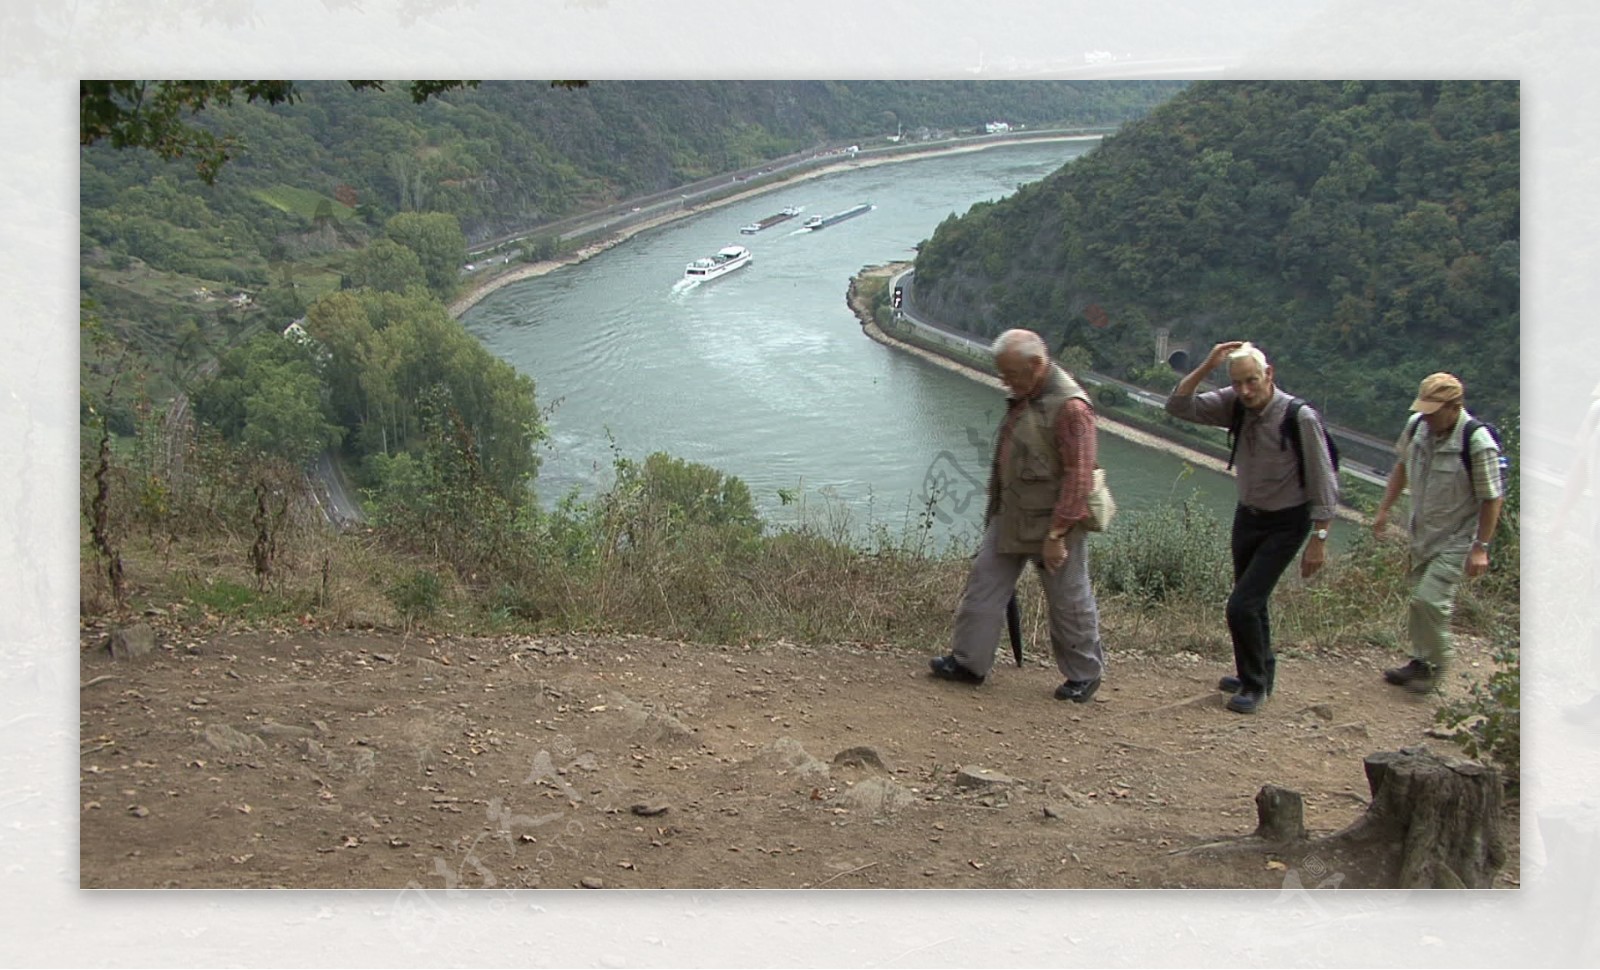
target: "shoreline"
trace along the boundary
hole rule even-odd
[[[957,145],[918,151],[909,151],[889,156],[836,162],[687,208],[666,213],[624,228],[560,258],[527,264],[479,282],[449,305],[448,312],[454,318],[458,318],[490,294],[510,284],[545,275],[567,266],[575,265],[627,241],[638,234],[687,217],[766,194],[826,175],[856,169],[1027,144],[1101,140],[1102,135],[1063,135],[994,141],[976,145]]]

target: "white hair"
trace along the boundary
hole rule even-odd
[[[1248,359],[1254,361],[1262,373],[1265,374],[1268,362],[1263,352],[1250,342],[1246,341],[1239,347],[1228,354],[1227,360],[1230,370],[1235,362]]]
[[[1048,348],[1043,338],[1034,331],[1018,328],[1005,331],[994,340],[991,349],[993,356],[997,358],[1003,354],[1009,352],[1020,354],[1029,359],[1049,359]]]

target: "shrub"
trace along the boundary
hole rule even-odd
[[[1126,595],[1141,603],[1154,604],[1180,598],[1214,601],[1228,592],[1231,575],[1228,538],[1216,516],[1206,508],[1196,493],[1179,504],[1168,503],[1124,515],[1096,548],[1090,564],[1097,592]]]
[[[1471,758],[1487,758],[1503,768],[1507,788],[1517,790],[1520,770],[1520,664],[1518,644],[1513,642],[1500,645],[1493,655],[1498,669],[1484,681],[1473,681],[1466,697],[1446,703],[1436,711],[1435,721],[1453,732],[1453,738]]]
[[[418,619],[431,615],[437,612],[443,601],[443,584],[438,574],[428,569],[415,569],[390,585],[385,592],[386,596],[403,618],[408,628]]]

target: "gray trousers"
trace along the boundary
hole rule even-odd
[[[1066,533],[1067,562],[1053,574],[1038,570],[1049,608],[1049,629],[1053,656],[1060,672],[1069,680],[1091,680],[1102,676],[1104,658],[1099,636],[1097,607],[1089,579],[1086,532],[1080,525]],[[959,664],[978,675],[986,677],[993,668],[1007,604],[1026,565],[1038,556],[1006,554],[997,552],[998,519],[986,531],[972,565],[956,613],[951,653]]]

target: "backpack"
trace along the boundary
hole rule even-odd
[[[1298,397],[1291,397],[1286,409],[1285,415],[1279,427],[1280,447],[1293,447],[1297,460],[1297,470],[1301,487],[1305,488],[1304,450],[1297,418],[1299,412],[1306,402]],[[1227,469],[1232,470],[1237,448],[1239,432],[1242,428],[1245,409],[1241,399],[1235,397],[1228,430],[1229,453]],[[1324,425],[1321,425],[1322,435],[1330,457],[1333,471],[1336,477],[1340,466],[1340,458],[1337,446]]]
[[[1497,468],[1499,475],[1499,490],[1503,496],[1506,492],[1509,476],[1509,458],[1505,453],[1501,432],[1494,424],[1469,416],[1462,430],[1462,447],[1460,455],[1464,470],[1470,481],[1472,473],[1471,454],[1471,440],[1477,429],[1481,427],[1488,431],[1497,452]],[[1409,420],[1406,429],[1405,437],[1408,445],[1423,417],[1420,413],[1414,413]]]

